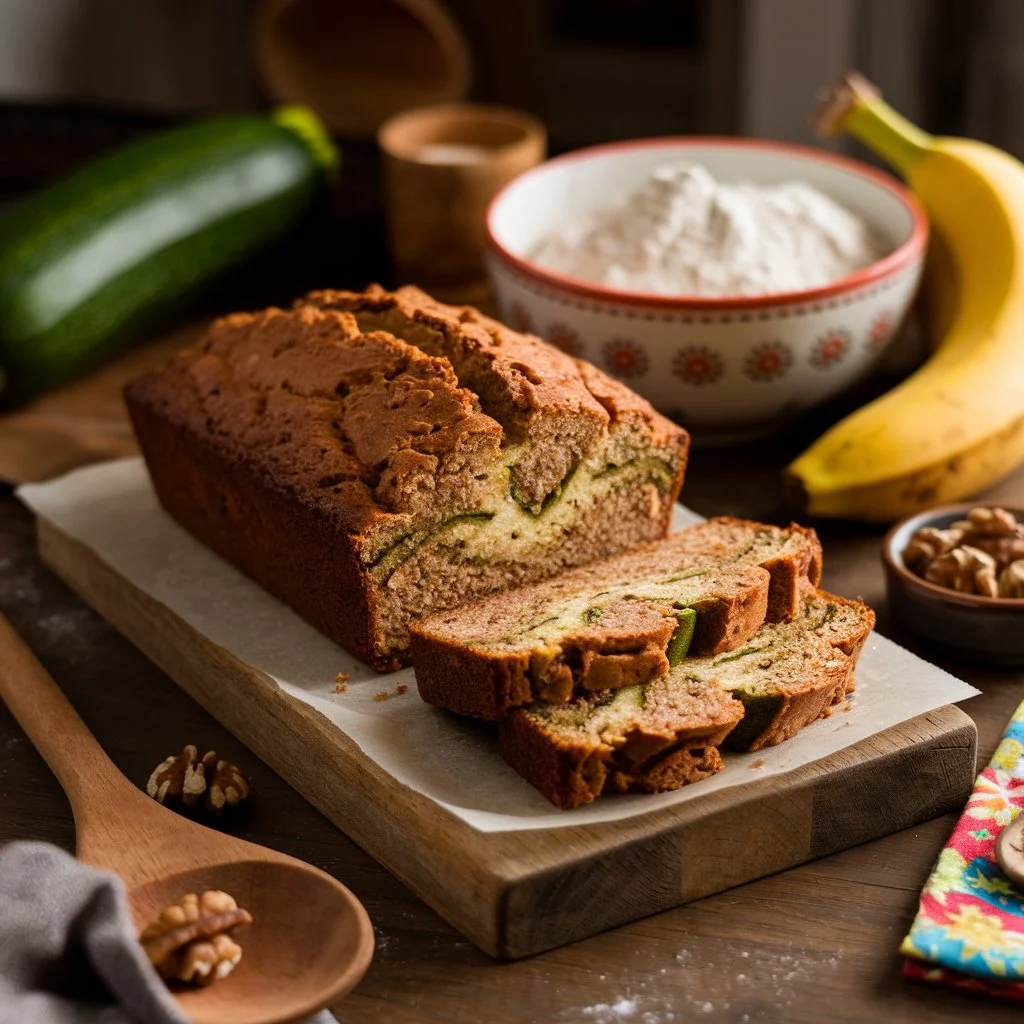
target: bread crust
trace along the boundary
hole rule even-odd
[[[374,314],[386,328],[398,317],[422,332],[416,342],[427,351],[444,356],[454,368],[461,384],[477,394],[484,411],[502,425],[510,445],[531,441],[533,449],[523,449],[510,464],[516,492],[536,507],[587,453],[603,431],[632,427],[652,449],[681,450],[675,483],[676,494],[682,483],[690,437],[683,429],[654,410],[650,403],[589,364],[578,362],[536,336],[517,332],[471,308],[444,305],[412,285],[388,292],[374,284],[362,293],[332,290],[314,292],[299,301],[299,305],[348,313],[359,319]]]

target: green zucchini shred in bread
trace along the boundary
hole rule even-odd
[[[408,664],[408,626],[414,618],[529,583],[666,536],[685,467],[689,436],[626,387],[533,336],[516,333],[471,308],[444,306],[413,287],[390,293],[373,286],[364,293],[327,291],[310,294],[290,308],[232,315],[214,323],[195,348],[177,354],[165,369],[146,373],[126,388],[127,404],[159,501],[180,524],[348,650],[383,672]]]
[[[851,690],[857,656],[874,623],[874,614],[864,605],[815,590],[808,584],[798,596],[798,614],[788,622],[763,625],[751,643],[730,654],[689,659],[654,681],[604,694],[578,697],[562,705],[537,704],[512,711],[499,724],[500,749],[507,762],[558,807],[576,807],[607,791],[667,789],[706,777],[720,744],[732,749],[754,750],[781,742],[825,714]]]
[[[675,611],[677,624],[666,649],[666,657],[670,668],[680,665],[690,649],[695,631],[697,620],[697,613],[693,608],[683,607]]]
[[[539,701],[560,702],[587,691],[631,685],[657,678],[686,657],[728,651],[746,642],[764,622],[794,615],[800,585],[817,582],[820,574],[820,546],[813,531],[719,518],[687,528],[662,541],[500,596],[427,617],[413,625],[411,650],[420,695],[429,703],[457,713],[497,720],[511,708]]]

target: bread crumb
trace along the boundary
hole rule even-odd
[[[340,679],[336,683],[334,690],[335,693],[343,693],[347,691],[347,684],[344,680]]]
[[[347,683],[348,679],[350,678],[349,674],[343,672],[339,672],[336,676],[336,682],[342,684]]]
[[[378,692],[373,696],[374,701],[384,701],[388,699],[390,695],[388,691],[383,690]]]
[[[398,684],[395,688],[395,695],[402,695],[406,693],[409,687],[405,684]]]
[[[751,770],[764,770],[765,764],[763,759],[759,759],[750,765]]]

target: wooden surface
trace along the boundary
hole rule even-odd
[[[131,350],[82,379],[42,396],[26,406],[0,415],[0,480],[12,483],[43,481],[90,462],[136,454],[138,449],[121,395],[124,385],[136,376],[167,361],[175,351],[194,343],[205,327],[205,319],[183,326],[155,343]]]
[[[234,834],[299,857],[339,877],[364,903],[374,923],[378,949],[366,977],[337,1010],[343,1022],[579,1022],[776,1021],[790,1022],[1011,1020],[1019,1018],[1019,1008],[903,981],[897,947],[912,918],[922,886],[956,818],[954,813],[861,846],[517,963],[498,963],[478,950],[314,809],[42,566],[36,554],[33,518],[6,492],[0,495],[0,607],[35,649],[120,769],[140,787],[159,760],[190,742],[216,749],[252,776],[251,806],[222,826]],[[71,813],[55,781],[5,710],[0,707],[0,837],[44,839],[73,848]],[[802,439],[798,437],[731,452],[695,452],[685,491],[687,502],[704,514],[722,512],[780,518],[774,473]],[[841,593],[861,595],[879,611],[879,630],[927,657],[928,650],[896,629],[886,614],[877,529],[824,525],[826,586]],[[945,664],[984,691],[963,706],[979,725],[979,757],[987,761],[1010,714],[1024,695],[1024,674]],[[995,492],[1008,500],[1024,500],[1024,475],[1018,475]]]
[[[223,983],[179,989],[175,993],[192,1024],[285,1024],[337,1002],[362,976],[372,957],[373,933],[368,916],[351,892],[330,875],[299,860],[195,823],[154,801],[116,769],[59,688],[5,618],[0,615],[0,696],[59,780],[71,805],[76,827],[76,855],[87,864],[115,871],[124,882],[135,923],[140,932],[187,893],[224,890],[253,916],[240,939],[243,960]]]
[[[42,519],[38,525],[40,551],[46,564],[304,796],[465,935],[493,957],[514,958],[530,955],[906,827],[962,804],[970,791],[975,759],[975,727],[956,707],[941,708],[793,772],[769,777],[630,820],[564,830],[482,834],[395,781],[322,716],[280,690],[267,676],[243,663],[116,573],[89,548]]]

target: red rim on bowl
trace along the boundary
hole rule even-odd
[[[889,277],[909,265],[923,253],[928,235],[927,218],[913,194],[888,174],[853,159],[810,147],[776,141],[715,136],[670,136],[608,143],[578,150],[550,159],[509,182],[491,199],[486,216],[486,233],[490,247],[505,262],[524,275],[546,285],[589,298],[622,304],[692,309],[727,310],[821,301]],[[784,153],[840,168],[880,186],[900,201],[910,212],[913,227],[907,239],[883,258],[830,283],[810,289],[760,295],[728,297],[674,296],[617,289],[543,268],[531,261],[509,252],[497,239],[492,224],[496,209],[508,191],[530,177],[542,173],[553,164],[564,164],[593,158],[622,149],[651,149],[663,147],[738,149],[743,148]]]
[[[963,593],[931,582],[913,573],[902,562],[902,552],[894,552],[894,542],[897,534],[914,523],[915,530],[953,517],[964,518],[970,509],[980,507],[1009,507],[1004,505],[973,503],[966,505],[950,505],[938,507],[906,518],[897,523],[887,532],[882,545],[882,557],[886,568],[905,582],[917,588],[928,596],[965,607],[982,608],[991,611],[1012,612],[1019,615],[1024,611],[1024,598],[1005,598]],[[1016,516],[1022,510],[1010,508]]]

